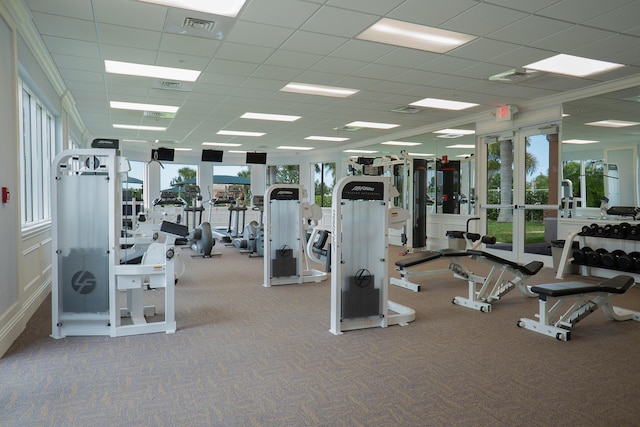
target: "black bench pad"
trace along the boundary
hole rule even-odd
[[[627,289],[633,285],[634,281],[632,277],[624,275],[619,275],[597,284],[590,284],[582,282],[568,282],[547,284],[532,286],[531,291],[540,295],[540,299],[546,300],[547,297],[557,297],[587,293],[599,292],[603,292],[620,294],[626,292]]]
[[[468,250],[467,253],[473,256],[481,256],[499,264],[506,265],[523,273],[523,274],[531,276],[536,274],[543,268],[544,264],[540,261],[533,261],[525,265],[519,264],[515,262],[505,259],[493,254],[479,250]]]
[[[424,251],[410,257],[396,261],[395,265],[401,268],[406,268],[426,262],[434,260],[443,256],[441,253],[436,251]]]

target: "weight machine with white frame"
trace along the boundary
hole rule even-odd
[[[330,332],[339,336],[343,331],[375,327],[385,327],[396,324],[405,325],[415,319],[415,310],[388,300],[388,228],[391,222],[390,217],[398,216],[398,211],[389,208],[392,193],[389,178],[380,176],[350,176],[341,179],[334,187],[332,205],[331,327]]]
[[[174,308],[175,256],[174,242],[176,235],[186,235],[186,227],[177,224],[164,222],[160,229],[166,236],[163,243],[152,243],[154,255],[148,254],[148,262],[138,265],[121,265],[119,237],[122,225],[120,203],[121,182],[120,175],[129,170],[128,161],[119,155],[116,149],[78,149],[63,151],[54,158],[52,170],[52,245],[53,249],[52,318],[52,337],[99,335],[121,336],[159,332],[173,333],[176,329]],[[164,315],[162,320],[148,322],[145,316],[155,315],[155,307],[143,305],[143,291],[146,286],[164,289]],[[121,298],[126,293],[125,307],[121,309]],[[130,317],[130,322],[122,323],[122,317]]]

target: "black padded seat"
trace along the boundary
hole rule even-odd
[[[473,256],[482,256],[490,260],[500,264],[508,266],[523,273],[523,274],[531,276],[536,274],[543,268],[544,264],[540,261],[533,261],[525,265],[519,264],[516,262],[505,259],[493,254],[486,252],[478,250],[468,250],[467,253]]]
[[[618,275],[614,277],[599,283],[599,287],[600,291],[610,293],[617,294],[621,294],[625,292],[635,283],[633,277],[624,275]]]
[[[466,250],[462,250],[449,248],[444,248],[446,249],[441,249],[433,251],[433,252],[437,252],[441,254],[444,257],[454,257],[467,256],[469,255]]]
[[[598,284],[590,284],[582,282],[563,282],[559,283],[556,283],[532,286],[531,291],[540,295],[540,299],[545,300],[549,297],[556,297],[586,293],[594,292],[598,292],[599,288]]]
[[[446,237],[463,239],[464,237],[465,232],[463,231],[455,231],[451,230],[446,232]]]
[[[405,259],[402,259],[395,262],[395,266],[402,268],[406,268],[426,262],[434,260],[443,256],[440,252],[434,251],[424,251]]]
[[[532,286],[531,291],[539,294],[541,300],[545,300],[549,297],[559,297],[563,296],[597,292],[604,292],[618,294],[622,294],[634,284],[633,276],[619,275],[597,284],[590,284],[582,282],[568,282],[547,284]]]
[[[532,261],[525,265],[518,266],[518,270],[527,275],[531,276],[536,274],[544,267],[544,263],[540,261]]]

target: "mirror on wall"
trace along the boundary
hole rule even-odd
[[[475,176],[475,123],[452,126],[448,129],[440,129],[435,131],[403,138],[395,141],[388,141],[365,147],[370,153],[362,156],[377,158],[392,156],[400,156],[403,150],[414,159],[427,159],[427,201],[429,213],[464,214],[471,215],[476,213]]]
[[[567,212],[562,216],[593,216],[602,206],[639,206],[638,187],[638,147],[640,143],[640,87],[632,87],[627,89],[569,102],[563,104],[562,139],[562,157],[563,171],[562,192],[561,196]]]

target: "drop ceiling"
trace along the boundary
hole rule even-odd
[[[123,142],[124,149],[146,151],[159,139],[164,146],[202,149],[202,142],[240,143],[240,150],[278,153],[277,146],[312,146],[316,150],[339,150],[369,146],[389,152],[398,151],[398,147],[377,144],[388,139],[398,139],[431,124],[453,122],[509,104],[518,105],[549,96],[640,74],[640,1],[516,0],[249,0],[236,18],[224,18],[130,0],[18,0],[28,7],[33,23],[71,95],[88,135],[145,142]],[[476,39],[443,55],[357,39],[357,35],[384,17],[474,35]],[[534,77],[506,82],[489,81],[489,77],[557,54],[563,53],[625,64],[623,68],[585,78],[542,73]],[[110,74],[104,72],[104,60],[125,61],[203,71],[197,82],[178,85],[156,79]],[[356,94],[344,99],[280,92],[289,81],[359,89]],[[472,102],[480,105],[461,112],[426,108],[408,113],[395,111],[426,97]],[[181,107],[174,118],[146,116],[141,111],[111,110],[109,101],[173,105]],[[401,125],[391,130],[363,129],[355,131],[336,130],[353,121],[374,121]],[[247,112],[303,116],[295,122],[277,122],[239,118]],[[167,127],[165,132],[113,129],[116,123]],[[219,130],[239,130],[266,133],[258,138],[216,135]],[[349,137],[347,142],[323,142],[304,140],[311,135]],[[176,30],[176,23],[186,17],[196,21],[185,35]],[[212,31],[197,20],[218,20],[220,32]]]

